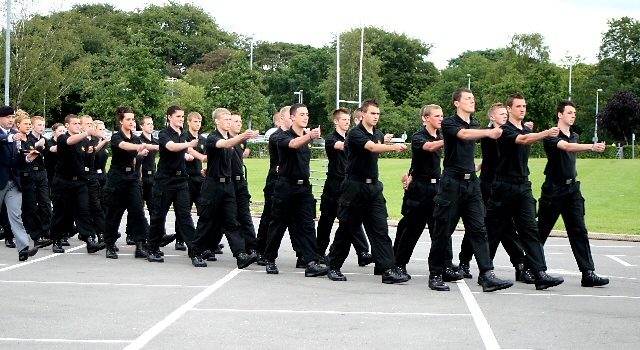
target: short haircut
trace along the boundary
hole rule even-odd
[[[424,116],[429,116],[433,110],[439,109],[442,110],[442,108],[438,105],[434,104],[430,104],[425,106],[421,109],[421,117]]]
[[[153,121],[153,118],[149,116],[143,116],[140,120],[140,125],[142,125],[147,121],[145,120],[149,119]]]
[[[127,113],[133,113],[133,111],[128,107],[121,105],[116,110],[116,116],[117,116],[119,121],[121,121],[124,119],[124,115]]]
[[[281,110],[274,113],[273,116],[273,123],[276,124],[281,120],[281,111],[284,110],[285,107],[289,107],[287,106],[286,106],[281,109]]]
[[[354,110],[354,114],[353,117],[356,121],[362,118],[362,108],[358,107],[358,108]]]
[[[369,107],[378,107],[379,109],[379,103],[374,99],[366,99],[362,104],[361,109],[363,113],[365,113],[367,112]]]
[[[342,108],[335,109],[332,114],[333,120],[337,120],[339,119],[341,114],[345,114],[349,116],[350,116],[350,112],[347,108],[341,107]]]
[[[559,103],[557,107],[557,113],[564,113],[565,108],[566,106],[570,106],[574,108],[576,108],[576,104],[573,102],[568,100],[564,100]]]
[[[236,111],[231,111],[230,114],[233,115],[237,115],[241,117],[242,116],[240,112]]]
[[[172,115],[178,111],[184,111],[184,108],[178,105],[171,105],[167,110],[167,116]]]
[[[522,99],[524,100],[525,98],[521,93],[517,92],[512,94],[507,98],[506,105],[506,106],[511,107],[513,106],[513,101],[516,99]]]
[[[289,114],[291,107],[292,106],[286,106],[282,107],[279,114],[280,116],[280,120],[284,118],[284,116],[289,115],[291,114]]]
[[[188,114],[187,120],[190,121],[194,119],[201,120],[202,120],[202,116],[197,112],[192,112]]]
[[[89,115],[83,115],[80,117],[81,123],[85,123],[83,122],[87,119],[92,119],[90,120],[94,119]]]
[[[459,88],[452,94],[452,98],[453,102],[460,101],[461,98],[463,93],[472,93],[472,91],[470,89],[466,88]]]
[[[22,121],[27,120],[31,121],[29,115],[25,112],[23,111],[25,113],[21,113],[21,114],[16,116],[14,121],[15,125],[19,125]],[[18,112],[22,111],[22,109],[15,113],[18,114]]]
[[[298,103],[293,105],[292,105],[289,112],[293,117],[297,111],[297,109],[302,108],[306,108],[307,106],[303,104]]]
[[[53,124],[51,128],[53,132],[54,131],[56,130],[60,127],[64,127],[65,126],[61,123],[57,123]]]
[[[96,130],[99,125],[105,125],[103,121],[99,120],[94,120],[93,123],[95,129],[96,127]],[[56,130],[54,129],[52,128],[52,130]]]
[[[34,123],[39,120],[45,122],[45,118],[41,116],[35,116],[31,117],[31,122]]]
[[[490,108],[488,112],[488,116],[490,116],[494,114],[498,109],[502,108],[506,108],[506,106],[504,104],[500,103],[494,103]]]
[[[230,116],[230,112],[228,109],[224,108],[218,108],[212,112],[212,116],[214,120],[220,119],[222,115],[229,114]]]
[[[73,119],[78,119],[80,118],[76,115],[74,114],[70,114],[65,117],[65,124],[70,123],[70,120]]]

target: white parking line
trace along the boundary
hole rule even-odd
[[[32,260],[28,260],[25,262],[20,263],[13,265],[0,269],[0,272],[2,272],[10,270],[21,267],[41,261],[49,259],[54,257],[63,255],[64,254],[60,254],[54,253],[43,257]],[[66,252],[70,252],[86,247],[86,244],[85,244],[66,250]]]
[[[234,269],[225,276],[181,306],[170,314],[164,319],[148,330],[125,348],[125,350],[141,349],[143,347],[156,336],[166,328],[172,324],[188,311],[219,288],[239,274],[243,270]]]
[[[104,286],[114,286],[119,287],[123,286],[128,287],[130,286],[135,287],[153,287],[176,288],[196,288],[203,289],[209,286],[200,286],[178,285],[172,285],[168,284],[162,285],[147,284],[133,283],[120,283],[98,282],[84,282],[62,281],[44,281],[22,280],[0,280],[0,283],[22,283],[45,284],[72,285]]]
[[[546,293],[531,293],[509,292],[497,292],[498,294],[507,295],[512,295],[535,296],[547,296],[545,297],[552,296],[564,297],[585,298],[599,298],[628,299],[640,299],[640,296],[611,295],[602,295],[580,294],[570,294]],[[478,293],[482,293],[480,292],[473,292],[473,294]]]
[[[492,349],[500,350],[500,347],[495,336],[478,303],[464,280],[454,283],[458,286],[475,322],[486,349]]]
[[[70,339],[40,339],[18,338],[0,338],[0,341],[7,341],[30,342],[47,342],[70,343],[131,343],[131,340],[92,340]]]
[[[615,261],[623,265],[623,266],[632,267],[637,265],[633,265],[617,257],[619,256],[623,257],[627,255],[604,255]]]
[[[303,314],[327,314],[350,315],[373,315],[396,316],[471,316],[471,314],[436,313],[426,313],[414,312],[410,313],[400,312],[382,312],[350,311],[324,310],[292,310],[270,309],[225,309],[209,308],[205,309],[201,308],[191,308],[192,311],[223,312],[234,312],[257,313],[280,313]]]

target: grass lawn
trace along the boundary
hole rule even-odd
[[[640,207],[637,203],[640,196],[640,177],[635,173],[640,167],[640,160],[592,159],[579,159],[577,164],[582,193],[586,201],[586,220],[587,228],[592,232],[600,232],[634,234],[640,234]],[[400,176],[409,169],[410,159],[382,159],[379,161],[380,179],[385,185],[384,193],[386,198],[390,219],[399,219],[403,193]],[[269,164],[268,159],[245,159],[248,172],[249,188],[253,201],[264,201],[263,189]],[[538,200],[540,193],[540,187],[544,179],[543,171],[547,159],[531,159],[529,165],[532,174],[530,178],[533,184],[534,197]],[[318,169],[323,177],[322,162],[312,162],[312,169]],[[555,228],[560,230],[564,230],[564,224],[560,218]],[[255,210],[263,210],[260,206]],[[316,192],[316,198],[321,195]]]

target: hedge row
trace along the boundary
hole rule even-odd
[[[617,158],[618,148],[611,145],[606,147],[606,149],[603,153],[587,152],[582,152],[578,153],[578,158],[594,158],[613,159]],[[251,149],[251,158],[261,158],[268,157],[268,142],[255,142],[251,143],[248,143],[248,148]],[[389,158],[410,159],[412,155],[410,144],[407,144],[408,148],[406,152],[402,153],[393,152],[381,154],[381,158]],[[537,142],[531,148],[530,157],[535,158],[546,158],[542,142]],[[326,157],[323,145],[317,143],[312,151],[312,158],[322,158]],[[632,146],[623,146],[623,159],[632,159]],[[480,144],[476,144],[476,158],[482,158],[482,154]],[[636,158],[640,158],[640,146],[636,145]]]

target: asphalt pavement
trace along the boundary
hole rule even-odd
[[[611,279],[609,286],[598,288],[580,287],[580,275],[566,238],[550,238],[545,248],[549,274],[565,277],[564,285],[537,292],[534,286],[517,282],[511,289],[485,294],[476,283],[477,267],[472,261],[473,278],[450,284],[451,292],[437,292],[429,290],[427,260],[430,241],[426,231],[419,242],[408,269],[413,279],[401,285],[382,285],[380,276],[373,276],[373,266],[359,267],[353,250],[342,270],[349,281],[334,282],[325,277],[305,278],[303,269],[295,269],[296,258],[286,234],[278,257],[279,275],[267,275],[263,267],[254,264],[243,270],[237,270],[229,248],[206,268],[193,268],[185,252],[175,250],[172,245],[165,247],[165,263],[152,263],[133,257],[134,246],[127,246],[121,238],[119,260],[106,259],[104,251],[88,255],[83,242],[73,238],[65,254],[53,254],[49,246],[25,262],[18,262],[16,250],[0,246],[0,349],[357,349],[637,349],[640,340],[637,328],[640,323],[640,243],[592,239],[592,251],[598,273]],[[501,278],[515,278],[507,256],[500,247],[495,261],[496,273]],[[459,249],[463,232],[456,231],[453,237],[454,255]],[[172,232],[174,215],[170,213],[166,229]],[[395,227],[390,226],[390,234],[395,236]]]

